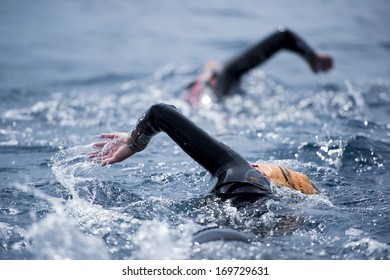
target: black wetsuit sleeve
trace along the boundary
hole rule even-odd
[[[152,137],[161,131],[167,133],[171,139],[179,145],[183,151],[213,175],[216,177],[223,167],[228,165],[243,164],[248,164],[241,156],[226,145],[218,141],[179,112],[174,106],[165,104],[157,104],[150,107],[150,109],[140,118],[131,134],[132,138],[133,144],[141,149],[145,148]]]
[[[239,197],[245,200],[261,197],[271,193],[268,179],[255,169],[236,152],[226,145],[218,141],[212,137],[179,112],[173,105],[158,104],[152,106],[139,120],[131,134],[130,140],[134,146],[141,150],[145,148],[153,136],[162,131],[166,133],[194,160],[217,178],[217,183],[214,188],[215,193],[219,196],[225,198]]]
[[[270,35],[242,53],[228,61],[223,67],[221,71],[221,78],[219,82],[219,94],[225,95],[229,93],[230,86],[238,82],[242,75],[263,63],[279,51],[283,49],[291,51],[298,54],[309,63],[310,58],[314,55],[314,51],[312,49],[305,41],[292,31],[287,29],[283,29],[275,32]]]

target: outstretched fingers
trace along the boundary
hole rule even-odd
[[[113,156],[111,155],[104,155],[97,153],[99,154],[94,154],[92,155],[88,154],[89,158],[90,156],[90,161],[94,163],[100,164],[101,166],[105,166],[110,163],[114,162],[113,160]]]
[[[97,163],[104,167],[105,166],[109,164],[113,164],[117,162],[118,162],[118,160],[115,155],[104,155],[106,156],[101,156],[94,159],[93,162],[96,163]]]
[[[88,158],[93,162],[102,165],[100,166],[105,166],[111,164],[122,161],[127,158],[133,154],[127,146],[127,141],[128,133],[103,133],[99,135],[99,137],[109,139],[110,140],[96,142],[92,144],[92,148],[100,148],[87,153]]]
[[[103,167],[109,164],[115,163],[116,162],[114,158],[112,157],[105,159],[100,161],[100,165]]]
[[[107,141],[102,141],[100,142],[96,142],[92,144],[92,147],[103,147],[109,142]]]
[[[102,153],[100,150],[95,150],[97,151],[92,151],[87,153],[87,156],[90,158],[94,158],[103,154]]]
[[[101,138],[105,138],[112,139],[120,137],[118,134],[119,133],[102,133],[98,136]]]

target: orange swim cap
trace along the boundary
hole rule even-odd
[[[272,164],[254,164],[253,166],[268,178],[274,185],[278,186],[282,185],[289,188],[299,191],[304,194],[316,194],[319,192],[315,187],[313,183],[311,182],[307,176],[301,173],[293,171],[287,168]]]

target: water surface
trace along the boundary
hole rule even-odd
[[[0,3],[0,152],[0,259],[276,259],[389,259],[390,237],[389,209],[390,149],[390,40],[387,31],[389,7],[388,1],[301,1],[299,6],[287,0],[270,3],[266,1],[143,1],[17,1],[5,0]],[[237,209],[227,201],[204,196],[209,180],[208,174],[185,154],[164,134],[155,137],[146,150],[122,163],[104,169],[87,161],[85,154],[100,132],[129,131],[140,114],[156,102],[175,103],[192,119],[211,134],[240,152],[248,161],[278,163],[307,174],[320,189],[321,194],[309,197],[286,189],[275,189],[276,198]],[[300,58],[286,52],[281,53],[245,78],[242,85],[245,95],[231,98],[223,104],[192,111],[176,101],[181,89],[196,76],[201,65],[211,59],[223,60],[242,50],[272,31],[279,25],[287,26],[301,35],[313,46],[334,56],[336,69],[328,74],[314,76]],[[251,244],[220,241],[198,245],[190,243],[192,234],[205,228],[216,226],[232,228],[255,235]]]

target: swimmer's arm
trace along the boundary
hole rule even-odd
[[[313,72],[326,71],[330,70],[333,66],[333,60],[329,55],[316,53],[304,40],[291,30],[285,29],[281,29],[267,37],[252,47],[236,57],[235,57],[228,62],[223,69],[222,73],[227,76],[234,79],[239,79],[244,74],[250,70],[262,64],[276,53],[283,49],[291,51],[301,56],[309,65]]]
[[[111,140],[94,143],[92,146],[103,149],[90,152],[88,155],[93,161],[99,163],[103,166],[122,161],[138,152],[142,151],[146,148],[153,136],[160,132],[164,132],[175,142],[182,148],[182,150],[214,176],[217,175],[221,167],[229,165],[233,161],[247,162],[243,158],[227,146],[210,136],[207,132],[203,130],[178,111],[174,106],[165,104],[157,104],[150,107],[145,114],[141,116],[135,127],[130,134],[122,133],[115,133],[101,134],[100,137],[109,139]]]

